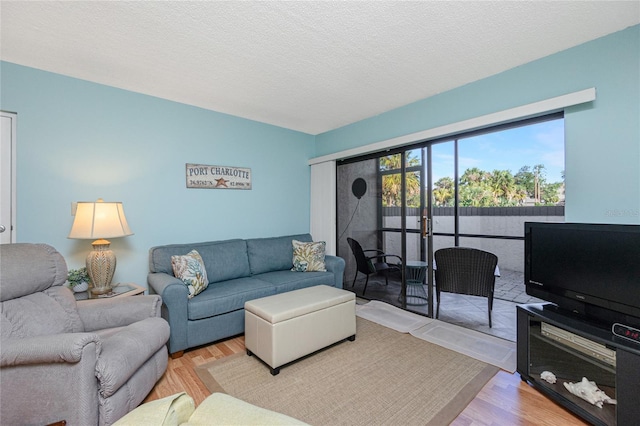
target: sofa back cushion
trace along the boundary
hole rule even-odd
[[[293,235],[278,237],[250,239],[246,240],[251,274],[255,275],[273,271],[286,270],[290,270],[293,265],[293,250],[292,241],[296,240],[304,242],[311,242],[312,238],[310,234]]]
[[[186,244],[178,244],[154,247],[150,249],[149,269],[151,273],[166,273],[173,276],[173,270],[171,262],[171,256],[188,254],[192,250],[197,250],[204,262],[209,283],[213,283],[238,278],[250,276],[250,269],[245,240],[235,239],[231,240]]]

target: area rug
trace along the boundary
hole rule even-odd
[[[443,425],[452,422],[482,388],[497,372],[498,368],[407,334],[398,332],[361,318],[357,318],[357,336],[354,342],[344,341],[282,368],[278,375],[272,377],[268,367],[255,358],[242,353],[223,358],[198,367],[195,371],[211,392],[221,391],[261,407],[283,413],[313,425]]]
[[[424,317],[380,301],[372,301],[356,307],[356,314],[361,317],[401,332],[409,333],[416,337],[466,355],[501,368],[511,373],[516,371],[516,344],[510,341],[456,325],[437,320]]]

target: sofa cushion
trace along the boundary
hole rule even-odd
[[[171,257],[174,276],[182,281],[187,287],[189,291],[188,297],[191,298],[205,290],[209,283],[206,270],[201,256],[196,250],[192,250],[186,255],[175,255]]]
[[[275,287],[275,293],[279,293],[323,284],[333,287],[335,279],[333,272],[310,272],[302,273],[288,270],[286,271],[275,271],[262,274],[253,277],[268,282]]]
[[[324,263],[325,258],[326,242],[322,241],[316,242],[303,242],[296,240],[292,240],[293,252],[293,266],[292,271],[301,272],[326,271],[325,262]]]
[[[235,311],[243,308],[246,301],[275,294],[275,287],[269,283],[262,280],[251,277],[244,277],[211,285],[204,291],[196,297],[188,300],[188,320],[198,320]]]
[[[184,255],[195,249],[198,251],[202,258],[207,272],[209,283],[213,283],[242,277],[246,277],[250,275],[249,261],[247,255],[247,247],[244,240],[237,239],[231,240],[208,242],[189,244],[179,244],[155,247],[150,249],[150,263],[149,267],[151,273],[160,272],[173,275],[171,260],[171,256],[176,255]]]
[[[292,241],[296,240],[304,242],[311,242],[312,238],[310,234],[302,234],[281,237],[250,239],[246,241],[251,273],[253,275],[261,274],[267,272],[283,270],[290,270],[293,265],[293,250]]]

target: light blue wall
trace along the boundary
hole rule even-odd
[[[145,286],[148,267],[148,249],[154,245],[235,238],[273,236],[309,232],[310,178],[308,160],[314,153],[314,138],[310,135],[38,70],[1,62],[1,109],[17,113],[17,242],[45,242],[53,245],[64,255],[70,267],[81,267],[90,248],[90,240],[70,240],[66,238],[72,224],[71,203],[75,201],[92,201],[100,197],[107,201],[122,201],[130,225],[135,235],[110,241],[119,261],[114,281],[133,281]],[[253,190],[186,189],[184,163],[197,163],[251,168]]]
[[[133,281],[146,285],[148,247],[160,244],[288,234],[309,231],[309,170],[307,159],[447,124],[592,87],[598,89],[596,102],[566,110],[566,150],[567,220],[583,222],[640,223],[640,25],[559,53],[491,77],[333,131],[314,136],[4,62],[0,63],[0,109],[18,112],[17,184],[18,242],[48,242],[60,250],[72,268],[82,266],[91,242],[66,239],[73,218],[70,213],[72,201],[90,201],[100,197],[110,201],[122,201],[135,235],[111,241],[119,260],[115,281]],[[185,189],[184,163],[202,163],[252,168],[253,191]]]
[[[640,25],[541,59],[499,74],[321,135],[316,136],[316,155],[321,156],[515,107],[592,87],[596,87],[597,99],[593,103],[567,109],[565,113],[566,172],[566,217],[568,221],[584,222],[640,224]]]

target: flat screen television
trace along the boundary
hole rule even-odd
[[[608,323],[619,322],[636,327],[640,324],[640,225],[525,222],[525,282],[527,294],[554,303],[560,308],[596,321]]]

